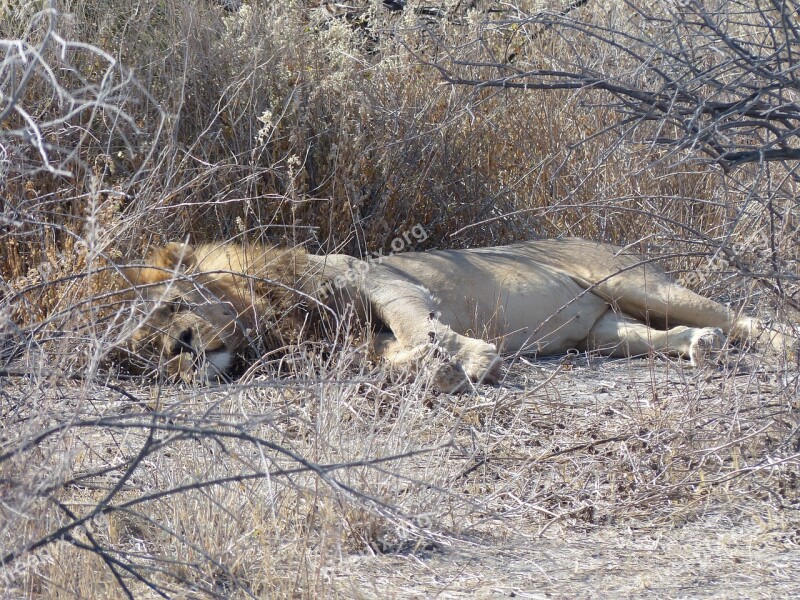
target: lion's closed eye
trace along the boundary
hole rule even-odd
[[[199,305],[198,304],[186,301],[183,297],[176,297],[164,303],[170,313],[173,314],[182,312],[186,312],[197,309]]]

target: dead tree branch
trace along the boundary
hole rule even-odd
[[[799,2],[721,0],[712,6],[705,2],[687,0],[671,6],[660,4],[643,9],[639,3],[625,2],[626,12],[638,27],[616,27],[614,22],[583,11],[547,12],[487,23],[471,57],[463,58],[463,53],[450,52],[450,59],[426,63],[439,70],[445,82],[456,85],[524,90],[582,90],[589,100],[614,109],[624,119],[658,123],[650,131],[650,142],[678,151],[701,152],[727,170],[747,163],[796,160],[800,158],[800,86],[797,57],[800,33],[795,21],[800,8]],[[577,50],[573,53],[555,51],[550,55],[524,55],[525,41],[545,34],[552,36],[554,47]],[[519,48],[499,62],[489,37],[503,35],[509,47]],[[592,55],[603,55],[606,60],[600,61]]]

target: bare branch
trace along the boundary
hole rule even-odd
[[[0,136],[1,159],[8,173],[31,174],[41,171],[64,177],[74,177],[76,166],[84,170],[89,166],[82,159],[86,145],[97,145],[97,153],[111,149],[126,152],[130,157],[136,152],[134,139],[143,135],[131,110],[149,106],[154,113],[154,123],[163,123],[165,116],[151,96],[113,56],[94,45],[68,39],[59,33],[59,14],[53,5],[33,16],[25,39],[0,39]]]
[[[794,45],[798,42],[798,31],[793,21],[800,7],[797,1],[744,3],[738,0],[723,0],[715,5],[688,0],[673,7],[658,4],[647,10],[630,1],[625,4],[640,26],[624,32],[593,17],[578,21],[580,11],[548,12],[488,23],[483,31],[518,38],[535,26],[528,39],[540,38],[544,33],[579,48],[594,47],[599,54],[614,55],[616,60],[596,64],[588,57],[555,52],[549,56],[525,56],[518,52],[501,62],[483,57],[481,48],[492,46],[487,38],[478,40],[476,57],[422,62],[438,70],[445,82],[454,85],[525,90],[579,90],[597,97],[627,117],[637,117],[641,123],[657,121],[671,125],[679,135],[673,136],[653,135],[652,142],[679,150],[699,150],[727,170],[751,162],[792,161],[800,158],[800,148],[796,142],[800,121],[800,89]],[[547,63],[556,68],[522,68],[525,63],[536,65]]]

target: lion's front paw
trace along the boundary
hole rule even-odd
[[[466,356],[460,355],[446,361],[442,361],[434,367],[434,386],[441,391],[447,393],[458,393],[468,390],[471,382],[493,384],[497,383],[500,375],[502,360],[495,352],[484,354],[473,354]]]
[[[700,366],[708,364],[716,364],[719,360],[721,352],[727,340],[721,329],[717,328],[699,328],[694,331],[690,343],[690,347],[689,356],[692,366]]]
[[[432,382],[434,387],[443,393],[454,394],[468,390],[470,379],[461,362],[439,347],[433,344],[424,344],[416,349],[420,356],[424,357],[425,369],[432,374]]]
[[[444,393],[453,394],[464,391],[468,387],[469,383],[467,376],[462,368],[458,363],[451,361],[442,361],[433,367],[433,384],[435,388]]]
[[[468,348],[463,349],[456,354],[454,360],[461,365],[466,375],[471,381],[479,383],[496,384],[499,378],[501,373],[502,358],[497,354],[495,345],[484,342],[478,340],[477,343]]]
[[[415,376],[424,370],[432,374],[432,382],[435,388],[446,393],[456,393],[467,390],[471,382],[495,384],[499,378],[502,360],[498,355],[494,345],[479,340],[463,337],[455,352],[450,352],[437,343],[424,343],[409,349],[390,348],[384,351],[383,358],[394,367],[394,370]]]

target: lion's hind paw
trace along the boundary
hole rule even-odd
[[[708,327],[710,328],[699,328],[694,331],[690,342],[689,357],[692,366],[700,366],[718,363],[723,349],[727,340],[721,329]]]

